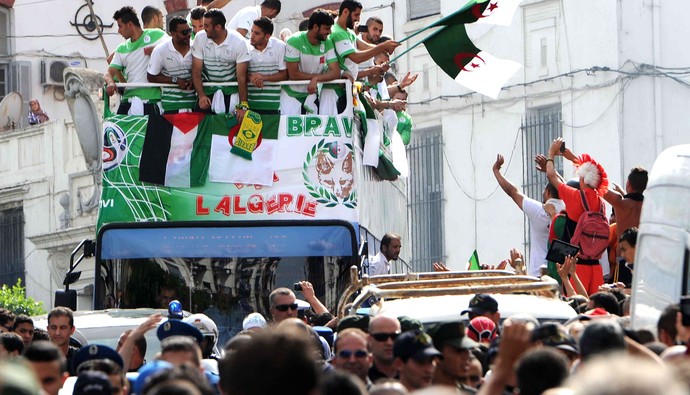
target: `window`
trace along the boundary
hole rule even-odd
[[[422,18],[428,16],[435,15],[440,13],[440,0],[408,0],[407,4],[408,6],[408,16],[410,20]]]
[[[10,13],[9,9],[4,8],[0,6],[0,56],[5,56],[10,55]]]
[[[22,113],[20,119],[20,125],[23,127],[28,126],[27,116],[30,108],[29,103],[31,96],[31,62],[27,61],[16,61],[10,63],[8,68],[9,72],[8,77],[7,92],[17,92],[21,95],[23,100]]]
[[[25,284],[24,239],[24,219],[22,207],[0,210],[0,247],[0,260],[3,264],[0,267],[0,284],[12,285],[16,283],[17,279],[21,279],[23,284]]]
[[[546,174],[537,170],[534,165],[533,158],[538,154],[542,154],[546,155],[553,140],[562,136],[562,125],[560,121],[561,115],[561,103],[555,105],[529,110],[521,125],[521,129],[523,137],[523,166],[524,172],[522,188],[525,194],[531,198],[541,202],[543,190],[547,182]],[[525,216],[525,251],[529,251],[529,224]],[[554,163],[558,172],[563,175],[563,168],[562,157],[557,156]]]
[[[7,94],[7,87],[8,65],[4,63],[0,63],[0,100],[2,100]]]
[[[411,223],[412,269],[416,271],[431,271],[430,263],[444,260],[444,212],[443,177],[443,153],[442,134],[440,128],[429,131],[421,131],[415,134],[411,143],[408,147],[408,158],[411,171],[408,183],[408,213]]]

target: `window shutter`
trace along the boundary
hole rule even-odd
[[[410,20],[419,19],[428,16],[435,15],[440,13],[440,0],[408,0],[408,15]]]
[[[23,100],[22,115],[20,119],[20,124],[22,128],[28,125],[28,119],[27,119],[29,108],[29,102],[31,99],[31,62],[27,61],[10,62],[9,85],[9,92],[16,92],[20,94]]]
[[[4,9],[0,8],[0,55],[9,55],[10,46],[9,43],[9,11]]]

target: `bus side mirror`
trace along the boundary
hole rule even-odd
[[[77,307],[77,291],[71,289],[69,290],[58,290],[55,292],[54,307],[58,307],[61,306],[70,308],[72,311],[76,311]]]

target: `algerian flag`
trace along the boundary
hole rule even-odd
[[[480,50],[473,44],[468,36],[464,24],[446,26],[423,41],[429,53],[439,67],[445,71],[454,80],[467,88],[490,97],[496,99],[502,87],[511,76],[522,67],[519,63],[513,61],[499,59],[485,51]]]
[[[247,184],[272,186],[277,154],[277,143],[280,120],[280,115],[261,115],[263,124],[257,145],[251,155],[251,160],[231,154],[231,148],[240,129],[238,124],[222,133],[216,133],[212,136],[210,165],[209,172],[209,181],[227,183]]]
[[[474,250],[474,251],[470,258],[468,264],[469,262],[468,270],[480,270],[481,268],[479,262],[478,254],[476,250]]]
[[[355,117],[359,124],[364,136],[363,159],[363,164],[368,166],[377,167],[379,164],[379,149],[382,139],[382,125],[377,118],[375,110],[373,109],[363,93],[359,93],[356,100],[357,102],[354,111]]]
[[[508,26],[512,24],[513,17],[522,0],[491,0],[486,2],[480,18],[475,22],[479,24],[490,24]]]
[[[457,11],[449,15],[430,25],[429,27],[476,23],[511,26],[513,16],[517,8],[523,0],[471,0]]]
[[[167,115],[150,115],[148,121],[139,167],[139,181],[172,187],[187,188],[204,184],[208,165],[208,147],[203,148],[203,141],[211,123],[205,121],[205,115],[198,113],[182,113]]]

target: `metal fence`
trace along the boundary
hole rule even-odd
[[[524,193],[531,198],[541,202],[544,188],[547,182],[546,174],[537,170],[533,159],[538,154],[547,154],[552,141],[557,138],[562,136],[561,111],[561,104],[535,109],[528,112],[521,125],[523,148],[523,183],[522,188]],[[530,241],[529,224],[525,216],[525,237],[525,253],[528,254]],[[555,168],[563,175],[563,166],[562,159],[559,155],[554,160]]]
[[[417,131],[407,149],[408,160],[411,173],[408,182],[408,211],[412,243],[412,258],[410,264],[414,271],[431,271],[433,262],[442,261],[445,257],[443,173],[443,150],[442,133],[440,129],[434,129],[429,131]]]
[[[22,284],[25,284],[24,238],[24,217],[22,207],[19,207],[0,211],[0,284],[14,285],[18,279],[22,279]]]

